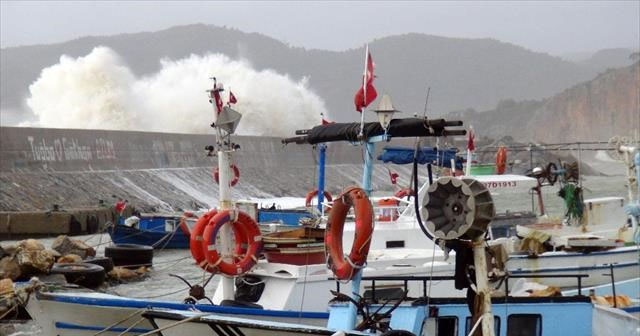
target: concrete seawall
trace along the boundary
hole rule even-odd
[[[214,135],[175,134],[117,131],[0,127],[0,211],[8,212],[31,211],[49,211],[56,203],[61,209],[96,208],[101,200],[108,205],[113,204],[115,196],[128,199],[129,203],[143,211],[176,210],[214,207],[217,203],[218,188],[212,178],[212,169],[217,163],[217,157],[206,155],[205,146],[215,144]],[[231,140],[240,145],[240,150],[234,153],[233,160],[240,170],[240,181],[232,190],[232,196],[237,199],[251,197],[264,198],[290,196],[302,197],[315,187],[317,178],[317,152],[311,145],[282,145],[280,138],[268,137],[234,136]],[[331,143],[327,152],[326,188],[334,195],[347,186],[361,183],[363,156],[361,147],[343,143]],[[374,172],[373,188],[391,190],[387,168],[400,173],[402,185],[408,183],[410,172],[408,167],[377,165]],[[377,146],[378,152],[384,146]]]

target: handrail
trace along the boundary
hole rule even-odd
[[[426,297],[427,281],[434,281],[453,280],[456,278],[452,275],[446,275],[444,276],[365,276],[360,280],[367,281],[371,281],[371,296],[372,300],[376,300],[375,292],[376,290],[375,281],[404,281],[403,289],[408,292],[408,282],[422,282],[423,296]],[[578,295],[582,295],[582,278],[588,278],[589,274],[574,274],[568,273],[566,274],[544,275],[505,275],[505,293],[507,293],[506,297],[508,297],[508,283],[509,278],[576,278],[578,283]],[[340,293],[340,281],[333,277],[328,278],[328,280],[336,280],[336,291]]]

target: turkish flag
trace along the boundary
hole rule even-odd
[[[475,142],[474,144],[475,135],[472,128],[470,128],[467,135],[468,135],[468,139],[467,148],[468,151],[474,151],[475,149]]]
[[[354,98],[354,102],[356,110],[360,112],[372,102],[376,99],[377,95],[377,91],[373,85],[374,73],[374,64],[370,52],[368,52],[365,70],[362,87],[357,91]],[[366,96],[364,95],[366,90]]]
[[[234,104],[237,103],[237,100],[234,94],[230,91],[229,92],[229,99],[228,103],[230,104]]]
[[[220,96],[220,92],[221,90],[217,88],[216,84],[214,84],[214,86],[212,90],[210,90],[210,97],[212,98],[215,103],[216,109],[218,114],[222,113],[223,105],[222,99]]]
[[[395,185],[397,183],[397,179],[399,176],[399,174],[392,172],[388,169],[389,176],[391,181],[391,184]]]

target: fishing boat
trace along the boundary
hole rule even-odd
[[[489,244],[492,250],[496,274],[525,276],[535,279],[537,275],[551,275],[569,271],[587,275],[583,280],[583,286],[607,285],[614,278],[621,281],[640,277],[640,230],[638,223],[640,216],[638,195],[640,191],[633,192],[635,181],[640,180],[640,143],[613,143],[614,156],[618,156],[628,169],[628,197],[603,197],[582,200],[577,165],[559,164],[560,168],[550,162],[544,169],[537,168],[528,176],[506,174],[498,175],[485,174],[472,177],[487,187],[493,195],[512,198],[523,198],[536,197],[540,213],[536,215],[533,211],[509,211],[496,215],[489,228]],[[570,208],[575,213],[582,209],[579,216],[568,216],[563,220],[551,220],[545,212],[542,195],[542,186],[553,186],[556,182],[560,187],[560,194],[571,195],[566,203],[568,215]],[[560,276],[536,280],[547,285],[568,289],[575,288],[575,282]],[[496,166],[506,167],[506,147],[501,147],[496,158]],[[403,164],[409,163],[410,158],[401,152],[395,162]],[[502,276],[495,277],[495,284],[504,284]],[[383,153],[388,157],[395,157],[390,153]]]
[[[366,303],[369,315],[358,320],[359,325],[369,327],[363,330],[348,329],[345,325],[345,317],[349,312],[348,303],[337,303],[330,305],[329,322],[326,326],[321,327],[300,323],[279,323],[251,320],[247,318],[234,318],[200,312],[152,309],[143,314],[163,336],[232,334],[239,335],[394,335],[402,336],[421,335],[460,336],[471,335],[478,327],[469,311],[467,301],[462,298],[415,298],[402,300],[396,307],[395,303]],[[555,336],[572,335],[581,336],[614,335],[637,335],[638,319],[619,309],[607,308],[593,304],[587,296],[562,297],[513,297],[495,298],[491,301],[495,335],[505,336],[516,335],[536,335]],[[405,278],[409,282],[419,280],[414,278]]]
[[[143,213],[138,216],[133,216],[126,218],[121,217],[119,221],[108,230],[110,236],[113,243],[118,244],[135,244],[152,246],[157,249],[188,248],[189,240],[189,227],[193,224],[195,217],[194,213],[187,212],[180,214]]]
[[[432,335],[470,335],[481,329],[483,335],[544,335],[596,335],[631,335],[637,333],[640,320],[617,308],[606,308],[592,303],[590,298],[582,294],[581,286],[575,296],[545,296],[521,297],[505,294],[492,297],[486,276],[486,263],[483,238],[487,227],[494,213],[492,201],[486,189],[472,179],[457,180],[444,178],[437,181],[428,191],[427,214],[440,219],[430,224],[437,239],[442,239],[456,248],[459,254],[471,253],[476,272],[468,291],[472,295],[465,298],[433,298],[427,295],[427,282],[437,280],[432,277],[362,277],[359,270],[343,273],[342,266],[331,266],[336,279],[358,282],[362,280],[372,281],[372,291],[361,295],[357,292],[351,294],[333,293],[337,300],[329,305],[329,319],[326,326],[320,327],[302,323],[272,323],[242,318],[232,318],[206,313],[151,309],[142,314],[155,328],[152,332],[158,332],[166,336],[173,336],[189,334],[206,335],[232,334],[249,335]],[[390,297],[377,296],[376,281],[384,281],[393,278],[404,282],[405,286]],[[421,297],[408,298],[409,282],[421,282],[424,289]],[[451,216],[442,211],[442,199],[456,200],[450,209],[459,209],[462,216]],[[336,263],[345,257],[333,249],[329,249],[330,259]],[[352,199],[362,191],[355,193],[351,190],[347,196],[356,207],[363,206]],[[369,228],[360,226],[357,233],[366,235]],[[334,244],[330,236],[324,236],[327,246]],[[389,289],[382,286],[378,292],[383,292]],[[359,257],[352,252],[352,257]],[[577,274],[579,280],[583,275]]]

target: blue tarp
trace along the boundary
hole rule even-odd
[[[430,147],[424,147],[419,149],[417,159],[419,164],[425,164],[429,163],[442,167],[451,168],[451,160],[453,159],[455,163],[455,168],[461,170],[463,169],[463,158],[456,155],[457,149],[453,148],[436,150],[436,148]],[[378,159],[386,163],[405,164],[412,163],[414,159],[414,148],[404,147],[385,147]]]

